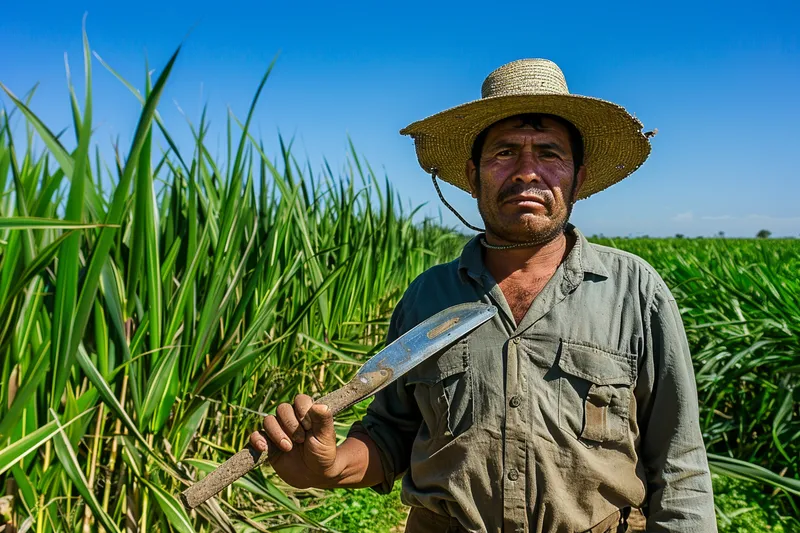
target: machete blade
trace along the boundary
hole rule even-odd
[[[359,370],[354,379],[358,379],[361,375],[373,375],[377,372],[382,373],[389,371],[390,376],[371,392],[373,393],[381,390],[431,356],[450,346],[482,324],[497,314],[497,307],[483,303],[470,302],[449,307],[428,318],[398,338],[366,362]]]

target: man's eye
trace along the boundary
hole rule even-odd
[[[505,149],[500,151],[495,155],[501,157],[509,156],[513,155],[513,151],[509,149]]]
[[[560,157],[555,152],[545,151],[540,153],[540,157],[546,159],[552,159]]]

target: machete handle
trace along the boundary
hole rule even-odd
[[[252,470],[265,462],[269,459],[274,460],[282,453],[276,446],[270,446],[270,451],[261,452],[256,450],[250,444],[238,452],[198,482],[188,488],[180,494],[180,498],[185,508],[193,509],[200,505]],[[376,372],[356,376],[344,386],[318,399],[315,404],[327,405],[332,416],[351,406],[372,394],[380,384],[389,379],[392,374],[390,370],[383,370]]]

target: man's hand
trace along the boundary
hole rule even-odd
[[[280,404],[276,410],[276,415],[268,415],[263,422],[263,431],[255,432],[250,436],[251,445],[257,450],[263,452],[269,449],[269,461],[278,475],[291,486],[298,488],[306,488],[311,487],[324,488],[336,485],[343,469],[337,461],[336,437],[333,424],[333,418],[327,406],[320,404],[315,404],[310,396],[301,394],[296,396],[294,406],[288,403]]]

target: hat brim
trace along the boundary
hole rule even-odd
[[[491,97],[460,105],[411,124],[399,132],[404,135],[409,135],[414,139],[419,164],[427,172],[435,171],[441,179],[466,191],[470,191],[466,175],[466,163],[471,157],[472,144],[480,132],[497,121],[522,113],[542,113],[560,116],[574,124],[583,137],[586,178],[575,199],[584,199],[624,179],[644,163],[650,152],[650,142],[642,132],[642,123],[619,105],[596,98],[569,94],[551,94],[547,95],[514,95]]]

